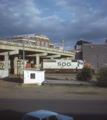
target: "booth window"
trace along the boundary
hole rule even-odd
[[[31,73],[30,75],[30,79],[35,79],[36,75],[35,77],[35,73]]]

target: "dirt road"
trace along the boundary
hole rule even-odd
[[[58,99],[75,100],[107,100],[107,88],[103,88],[92,86],[74,86],[76,85],[70,86],[65,86],[67,85],[59,86],[45,85],[41,86],[33,85],[25,85],[21,86],[20,82],[23,80],[16,77],[18,76],[13,75],[12,74],[8,80],[0,80],[0,98],[17,99],[25,99],[23,98],[32,99],[32,98],[39,99]],[[70,78],[69,79],[72,77],[74,79],[72,76],[68,75],[61,74],[57,76],[57,75],[46,74],[46,79],[56,79],[54,78],[61,79],[65,79],[66,76]]]

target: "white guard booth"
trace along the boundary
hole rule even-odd
[[[24,71],[24,84],[35,84],[42,85],[43,81],[44,83],[45,77],[45,73],[44,75],[45,71],[29,70],[30,69],[26,70],[22,70]]]

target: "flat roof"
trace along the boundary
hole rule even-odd
[[[83,40],[79,40],[81,41],[77,41],[76,45],[80,45],[87,44],[93,44],[93,43]]]

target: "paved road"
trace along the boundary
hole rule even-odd
[[[25,113],[28,112],[36,110],[43,109],[49,110],[63,114],[74,117],[74,120],[107,120],[107,103],[106,92],[107,94],[106,89],[102,88],[84,87],[86,88],[76,87],[62,87],[58,86],[54,87],[46,85],[42,86],[20,86],[19,83],[18,78],[11,78],[11,79],[4,81],[6,80],[1,80],[0,83],[0,120],[20,120]],[[80,92],[93,92],[97,93],[98,92],[100,94],[90,95],[84,95],[72,94],[73,91]],[[80,95],[81,97],[83,99],[80,99]],[[104,99],[99,99],[99,98],[103,98]],[[45,99],[45,100],[42,99],[46,98]],[[63,99],[60,98],[62,97]],[[73,99],[76,98],[75,100]]]
[[[45,100],[27,99],[0,99],[0,120],[20,120],[25,113],[28,112],[36,110],[43,109],[49,110],[63,114],[64,114],[75,117],[74,118],[74,120],[107,120],[107,101],[95,101],[73,100]]]

